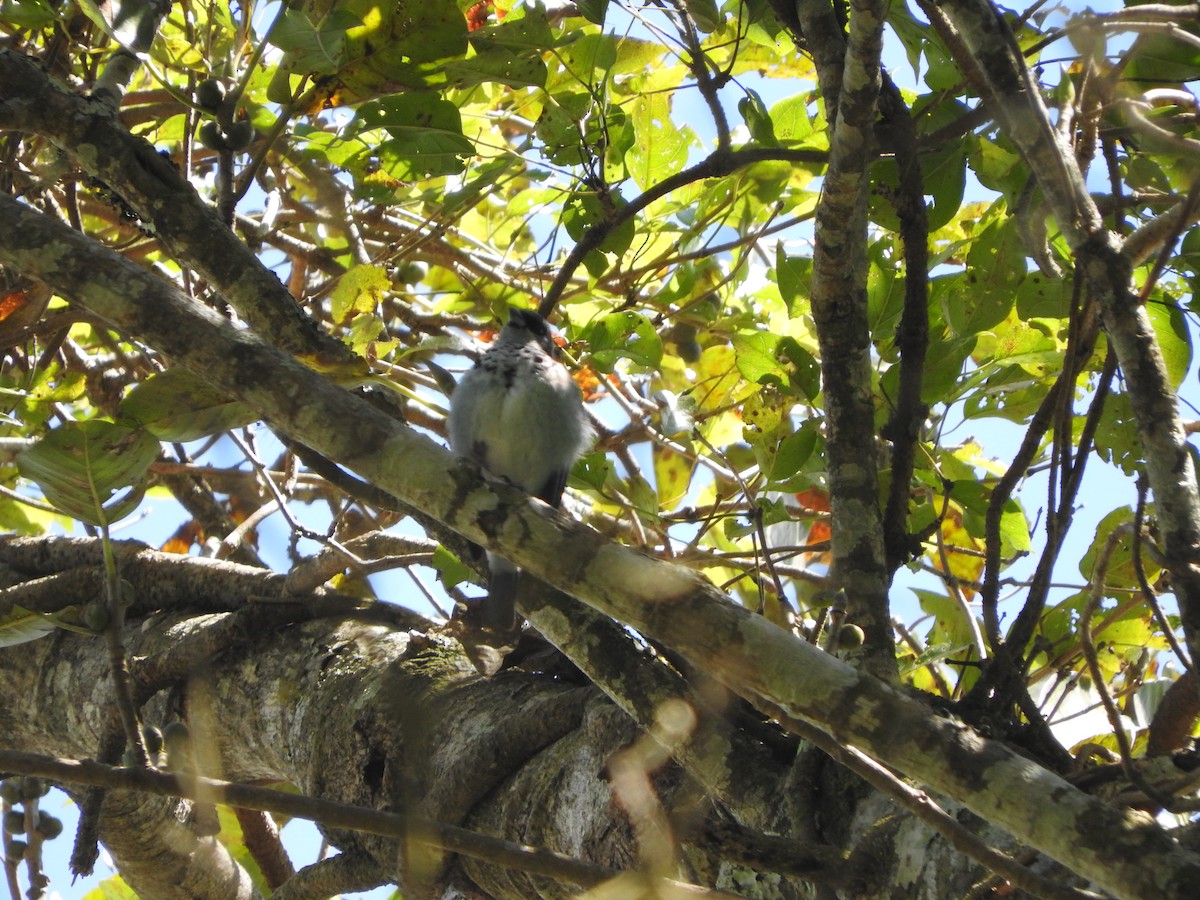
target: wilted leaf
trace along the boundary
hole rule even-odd
[[[652,452],[659,507],[663,511],[673,510],[686,496],[695,466],[694,461],[675,451],[656,442],[652,446]]]
[[[383,267],[370,265],[356,265],[340,277],[330,296],[330,310],[335,322],[343,323],[354,313],[372,313],[377,310],[385,292],[392,286],[386,271]]]

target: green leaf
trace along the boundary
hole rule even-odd
[[[811,456],[816,445],[817,435],[816,429],[809,422],[805,422],[799,430],[780,441],[776,451],[770,473],[770,481],[780,482],[798,473]]]
[[[475,573],[454,554],[439,543],[435,550],[431,562],[432,566],[440,575],[444,587],[448,590],[460,583],[471,580]]]
[[[661,362],[663,351],[662,340],[648,319],[630,310],[606,316],[595,323],[587,333],[592,362],[603,371],[611,371],[619,358],[626,358],[639,365],[654,369]]]
[[[347,29],[361,24],[359,17],[349,9],[338,6],[318,23],[314,22],[299,8],[286,8],[269,34],[270,42],[285,52],[285,62],[290,69],[307,74],[326,75],[335,73],[344,61]]]
[[[600,199],[591,194],[575,194],[567,202],[563,210],[563,224],[570,236],[576,240],[581,240],[589,227],[610,220],[611,211],[607,212]],[[620,256],[628,250],[636,232],[634,219],[628,218],[621,225],[610,229],[598,248],[601,252],[614,254]],[[618,194],[611,198],[616,204],[624,205]]]
[[[84,896],[82,900],[139,900],[138,894],[129,887],[118,874],[103,881]]]
[[[1023,509],[1015,499],[1011,499],[1006,502],[1001,516],[1000,529],[1002,555],[1007,557],[1017,553],[1027,553],[1031,551],[1032,547],[1029,530],[1029,524]]]
[[[657,497],[657,506],[660,511],[674,510],[687,494],[696,467],[694,460],[667,447],[653,444],[652,451]]]
[[[685,9],[695,24],[698,30],[705,33],[709,33],[720,30],[723,26],[724,19],[714,0],[684,0]]]
[[[433,93],[412,93],[395,95],[360,106],[354,125],[371,129],[383,128],[393,139],[379,145],[376,151],[382,167],[398,180],[416,180],[442,175],[453,175],[463,171],[467,159],[475,153],[475,146],[462,133],[460,112],[456,106]]]
[[[1098,455],[1104,460],[1117,466],[1129,477],[1135,476],[1141,464],[1142,452],[1135,418],[1128,395],[1120,392],[1108,395],[1100,417],[1100,423],[1093,438]]]
[[[588,155],[582,120],[594,109],[595,101],[589,93],[579,91],[557,93],[550,98],[536,124],[535,133],[545,146],[543,152],[547,159],[558,165],[570,166],[580,164]]]
[[[1118,539],[1108,556],[1104,579],[1105,587],[1112,590],[1125,590],[1137,588],[1138,584],[1133,564],[1132,548],[1133,536],[1129,533]],[[1121,507],[1110,512],[1098,523],[1093,542],[1079,563],[1079,573],[1090,582],[1096,575],[1095,567],[1105,549],[1110,535],[1119,527],[1133,522],[1133,511],[1128,507]],[[1143,550],[1143,562],[1147,565],[1147,576],[1153,581],[1154,568],[1148,555]]]
[[[1184,41],[1167,34],[1146,34],[1129,50],[1129,61],[1123,73],[1123,81],[1136,85],[1142,90],[1156,84],[1176,87],[1184,83],[1200,78],[1200,50],[1190,41]]]
[[[187,369],[174,367],[151,377],[134,388],[122,401],[119,408],[122,415],[139,423],[161,440],[186,442],[248,425],[258,419],[259,415],[243,402],[214,388]]]
[[[569,482],[573,487],[592,490],[598,493],[603,493],[609,478],[615,474],[615,468],[606,454],[600,451],[596,451],[583,456],[573,467]]]
[[[542,56],[557,45],[544,8],[539,4],[520,7],[511,11],[502,22],[476,30],[468,36],[475,55],[468,59],[457,59],[447,64],[446,70],[451,81],[460,87],[468,87],[488,82],[495,82],[514,87],[543,87],[546,83],[548,71]]]
[[[420,90],[445,84],[445,73],[439,63],[463,57],[467,50],[466,19],[453,0],[398,0],[382,5],[373,0],[341,0],[311,14],[292,8],[287,10],[269,38],[285,52],[267,94],[272,102],[286,102],[291,93],[288,75],[326,75],[328,92],[342,103],[403,89]]]
[[[1183,311],[1175,302],[1157,302],[1152,300],[1145,306],[1156,335],[1172,387],[1177,391],[1183,383],[1191,366],[1192,353],[1189,332]]]
[[[776,278],[780,293],[791,315],[795,316],[799,310],[807,307],[811,294],[812,262],[811,258],[789,256],[785,251],[782,240],[776,244]]]
[[[57,18],[54,8],[44,0],[3,0],[0,4],[0,20],[18,28],[27,29],[37,29],[42,28],[54,22]]]
[[[792,336],[786,336],[779,342],[778,351],[791,365],[789,376],[790,385],[805,397],[809,401],[816,401],[820,392],[820,364],[812,353],[803,347]]]
[[[945,643],[955,647],[967,647],[972,645],[974,632],[959,603],[953,598],[944,594],[914,588],[913,593],[917,596],[922,610],[927,614],[934,616],[935,622],[927,640],[929,644]]]
[[[630,172],[639,187],[644,190],[665,178],[682,170],[687,161],[688,148],[696,142],[690,129],[677,127],[672,117],[667,94],[640,95],[633,101],[631,117],[637,140],[626,156]]]
[[[825,136],[814,129],[815,123],[809,111],[809,97],[805,94],[800,94],[782,100],[771,107],[769,116],[773,126],[773,133],[778,142],[790,145],[806,144],[811,140],[825,146]]]
[[[579,0],[576,4],[580,14],[586,19],[594,24],[603,26],[607,9],[610,0]]]
[[[780,342],[780,336],[772,333],[757,332],[739,333],[732,336],[731,342],[735,350],[737,368],[748,381],[757,384],[767,383],[786,384],[786,376],[776,355],[776,351]]]
[[[160,451],[158,440],[145,430],[123,426],[104,420],[94,419],[83,422],[68,423],[48,433],[35,445],[17,455],[18,468],[23,476],[36,482],[49,503],[68,515],[95,526],[107,526],[132,512],[140,502],[145,488],[143,476]]]
[[[759,94],[752,90],[747,89],[747,93],[738,102],[738,109],[750,133],[752,139],[757,143],[771,147],[778,146],[778,142],[771,117]]]

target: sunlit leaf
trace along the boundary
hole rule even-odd
[[[1171,384],[1177,391],[1182,384],[1191,366],[1192,354],[1190,335],[1183,311],[1174,303],[1162,302],[1151,302],[1145,306],[1155,332]]]
[[[475,576],[471,569],[464,564],[460,559],[440,544],[435,549],[431,563],[434,569],[438,571],[444,587],[449,589],[460,583],[471,580]]]
[[[632,311],[607,316],[594,324],[588,333],[587,339],[591,352],[591,360],[603,370],[610,371],[618,359],[625,358],[639,365],[651,367],[656,366],[661,360],[663,351],[661,339],[648,320]]]
[[[331,314],[336,322],[343,323],[352,313],[371,313],[377,309],[385,293],[392,285],[386,271],[382,267],[369,265],[360,265],[354,267],[341,276],[330,295]]]
[[[14,603],[8,612],[0,615],[0,648],[8,647],[36,640],[56,631],[56,616],[48,615],[30,611]],[[77,607],[69,607],[57,613],[57,616],[72,616],[77,612]]]
[[[644,189],[665,177],[681,170],[686,165],[688,149],[694,142],[694,136],[689,129],[677,127],[671,115],[669,102],[665,93],[639,97],[633,104],[631,116],[637,141],[626,156],[630,171],[640,188]]]

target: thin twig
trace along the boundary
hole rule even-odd
[[[1144,778],[1136,766],[1132,754],[1132,747],[1118,710],[1109,692],[1104,674],[1100,666],[1091,628],[1091,617],[1103,598],[1107,569],[1113,553],[1120,541],[1131,535],[1134,526],[1127,523],[1113,529],[1097,557],[1093,570],[1089,599],[1081,614],[1078,630],[1080,643],[1093,683],[1093,688],[1099,697],[1119,749],[1122,768],[1128,780],[1148,797],[1164,807],[1170,803],[1170,798],[1164,796]]]

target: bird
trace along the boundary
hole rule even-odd
[[[561,362],[559,350],[544,318],[538,312],[513,306],[497,339],[458,383],[451,396],[447,428],[451,449],[459,456],[469,458],[493,476],[505,480],[555,508],[559,507],[570,468],[591,444],[593,434],[579,388]],[[512,563],[488,551],[489,585],[477,619],[483,628],[501,633],[512,632],[517,626],[515,603],[519,571]]]

